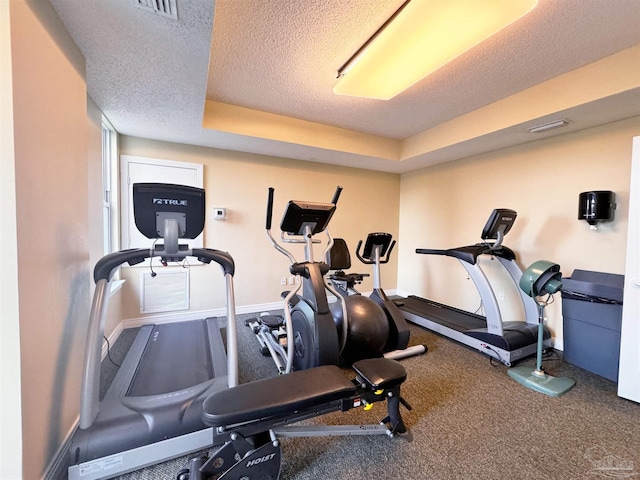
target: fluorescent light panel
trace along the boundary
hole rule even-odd
[[[528,13],[537,5],[538,0],[410,0],[399,9],[390,22],[386,23],[339,71],[340,78],[333,90],[337,95],[343,95],[388,100],[395,96]]]
[[[539,133],[557,128],[563,127],[569,124],[569,120],[565,119],[562,119],[554,121],[548,123],[529,128],[528,131],[531,133]]]

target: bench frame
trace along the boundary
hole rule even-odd
[[[257,411],[253,420],[227,425],[213,425],[213,445],[222,445],[209,456],[202,456],[190,459],[189,468],[178,473],[178,480],[203,480],[222,473],[218,480],[246,478],[279,478],[282,456],[280,438],[330,436],[383,435],[411,440],[411,436],[402,419],[399,408],[401,404],[407,408],[411,408],[400,394],[400,386],[406,378],[406,370],[397,362],[386,359],[369,359],[353,364],[357,375],[352,381],[354,388],[350,395],[343,398],[283,414],[268,416],[263,416],[265,412]],[[368,411],[374,403],[387,401],[387,416],[377,424],[363,425],[339,425],[335,426],[291,425],[297,422],[329,413],[363,407]],[[284,376],[298,375],[313,378],[314,368]],[[285,377],[275,377],[260,382],[282,382]],[[389,371],[387,367],[394,371],[390,377],[384,377]],[[335,366],[337,374],[344,375]],[[251,389],[251,384],[246,384],[246,388]]]

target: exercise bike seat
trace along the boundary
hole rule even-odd
[[[349,250],[345,240],[341,238],[334,238],[334,243],[327,256],[327,262],[329,266],[329,269],[335,271],[335,272],[329,275],[328,278],[339,282],[345,282],[348,288],[354,288],[356,284],[358,284],[362,282],[364,278],[369,276],[369,274],[353,273],[345,273],[345,270],[351,269],[351,259]]]
[[[369,277],[369,274],[351,273],[345,273],[342,269],[332,274],[328,275],[328,278],[334,280],[338,281],[342,281],[346,283],[348,287],[353,287],[357,284],[361,283],[365,277]]]
[[[296,305],[300,299],[301,298],[297,295],[294,295],[289,301],[290,306],[292,307]],[[282,291],[280,295],[283,300],[289,295],[290,291]]]
[[[298,410],[310,408],[346,398],[356,393],[356,386],[351,382],[336,365],[326,365],[260,380],[217,392],[209,396],[203,403],[203,421],[208,426],[217,427],[262,420],[289,414]]]
[[[348,270],[351,266],[350,253],[345,240],[341,238],[333,238],[334,243],[328,253],[327,262],[331,270]]]

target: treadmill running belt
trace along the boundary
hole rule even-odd
[[[127,397],[150,396],[168,393],[191,387],[212,379],[214,376],[206,320],[192,321],[158,325],[153,328],[141,359],[127,392]]]
[[[477,329],[487,329],[487,323],[485,317],[430,300],[415,296],[410,296],[404,299],[404,304],[401,309],[419,316],[423,318],[427,318],[435,322],[461,332]]]

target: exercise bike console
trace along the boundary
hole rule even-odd
[[[388,263],[391,252],[397,242],[392,241],[392,236],[388,233],[377,232],[375,233],[370,233],[367,237],[362,254],[360,254],[360,248],[362,244],[362,240],[359,241],[356,250],[357,257],[365,264],[375,264],[376,259],[376,255],[378,255],[380,264]]]

